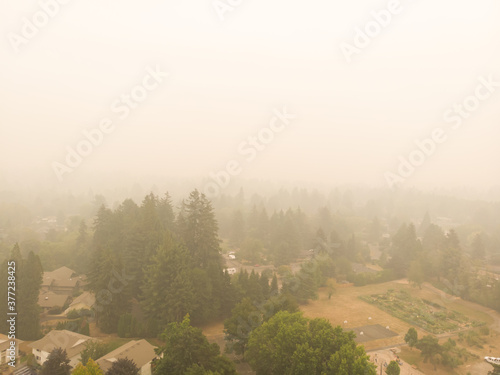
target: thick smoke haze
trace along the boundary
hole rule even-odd
[[[2,0],[0,4],[0,58],[0,183],[10,188],[40,186],[57,189],[75,189],[106,184],[159,184],[179,178],[210,182],[210,175],[226,169],[229,161],[237,161],[230,185],[239,179],[319,183],[324,185],[353,184],[388,186],[387,172],[393,173],[401,186],[425,188],[469,187],[487,190],[500,184],[498,171],[500,127],[500,2],[491,0],[472,1],[396,1],[398,9],[385,18],[392,2],[376,1],[347,2],[246,0],[224,12],[212,1],[69,1],[53,9],[47,21],[39,13],[50,1]],[[76,151],[86,132],[101,128],[109,130],[74,168],[67,165],[68,147]],[[269,126],[277,112],[289,112],[290,119],[276,119],[272,137],[255,147],[247,141]],[[401,164],[414,151],[427,150],[423,161],[415,154],[416,165],[401,178]],[[27,39],[26,19],[37,27],[37,34]],[[129,95],[134,91],[139,101],[126,105],[122,95]],[[64,164],[70,171],[56,173],[54,163]],[[367,27],[374,37],[358,36]]]

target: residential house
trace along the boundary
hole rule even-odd
[[[76,366],[80,360],[81,356],[80,355],[85,348],[88,342],[95,339],[87,336],[66,330],[53,330],[41,339],[28,345],[32,348],[32,352],[38,364],[41,365],[45,362],[50,354],[54,349],[61,348],[66,351],[72,367]]]
[[[38,304],[42,309],[44,313],[45,313],[52,309],[57,308],[61,309],[69,302],[70,296],[63,294],[58,294],[51,291],[47,291],[45,292],[40,292],[38,299]]]
[[[123,345],[115,350],[100,358],[96,362],[104,373],[106,373],[113,363],[119,359],[123,359],[127,358],[135,362],[135,363],[140,370],[139,375],[151,375],[151,363],[153,359],[157,357],[155,351],[155,347],[148,343],[145,339],[141,340],[133,340]]]
[[[64,266],[60,268],[53,271],[48,272],[44,272],[43,277],[41,289],[43,291],[52,291],[59,294],[66,294],[70,296],[78,290],[81,282],[81,278],[77,277],[75,272],[67,267]]]
[[[11,342],[15,340],[15,355],[16,359],[19,359],[19,345],[20,345],[22,341],[17,339],[12,340],[12,339],[7,338],[9,337],[3,334],[0,334],[0,365],[10,362],[9,357],[11,356],[10,352],[11,346]]]
[[[96,302],[95,295],[89,292],[85,292],[80,295],[81,296],[76,297],[65,311],[64,314],[66,314],[70,311],[72,310],[76,310],[77,311],[82,309],[91,310],[95,303]]]

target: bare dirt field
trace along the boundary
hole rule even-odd
[[[367,350],[383,347],[391,346],[404,343],[404,335],[411,326],[372,305],[357,298],[360,295],[376,293],[395,286],[389,283],[375,285],[375,286],[340,288],[339,287],[329,300],[326,289],[320,289],[318,294],[319,298],[310,302],[306,305],[300,307],[306,317],[313,318],[326,318],[335,326],[339,325],[348,330],[369,325],[373,325],[377,324],[383,327],[389,327],[389,330],[397,334],[391,337],[381,338],[363,343]]]
[[[398,334],[378,324],[376,325],[368,325],[366,326],[353,328],[352,330],[356,335],[355,341],[358,343],[364,343],[370,341],[398,336]]]

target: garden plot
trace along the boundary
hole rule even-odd
[[[435,334],[439,334],[458,331],[464,329],[484,325],[485,323],[470,319],[462,313],[448,309],[444,306],[424,299],[414,298],[406,290],[396,290],[390,289],[384,294],[374,294],[367,296],[360,296],[359,298],[366,302],[373,304],[384,311],[410,324],[421,328],[428,332]]]

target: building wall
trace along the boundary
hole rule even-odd
[[[35,349],[33,349],[32,352],[35,357],[36,360],[39,365],[43,365],[46,360],[47,360],[50,353],[43,351],[38,351]],[[74,368],[79,363],[81,358],[80,354],[78,354],[78,355],[71,358],[70,357],[70,362],[69,364]]]
[[[70,363],[69,363],[74,369],[80,361],[81,359],[81,355],[79,354],[75,356],[71,358],[70,359]]]
[[[141,369],[140,375],[150,375],[152,374],[151,369],[151,363],[147,363],[149,364],[144,365]]]
[[[43,365],[43,364],[47,359],[50,353],[43,351],[39,351],[35,349],[33,349],[32,352],[35,357],[35,359],[39,365]]]
[[[0,364],[4,364],[8,362],[7,357],[8,359],[9,353],[9,348],[8,348],[1,351],[0,352]],[[19,343],[17,342],[15,346],[16,350],[16,359],[19,360]],[[9,342],[10,344],[10,341]],[[9,346],[10,348],[10,345]]]

